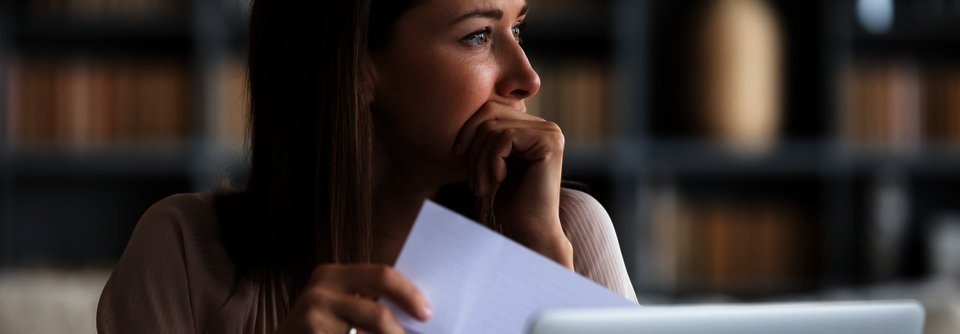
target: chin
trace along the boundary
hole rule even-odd
[[[435,168],[435,175],[442,180],[443,184],[448,184],[459,183],[468,181],[468,177],[466,163],[465,159],[460,157],[451,156],[436,165],[439,168]]]

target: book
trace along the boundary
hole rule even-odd
[[[853,63],[842,76],[843,78],[839,118],[841,137],[846,146],[857,152],[898,154],[915,152],[921,145],[921,73],[917,64],[909,61],[885,61],[867,62]]]
[[[568,60],[536,61],[532,63],[541,80],[540,90],[533,96],[525,101],[528,113],[557,123],[568,140],[576,141],[597,142],[607,139],[612,128],[614,106],[611,80],[612,76],[609,66],[599,60],[581,59]]]
[[[816,229],[804,219],[797,207],[787,202],[772,200],[703,199],[695,201],[683,198],[674,189],[666,188],[653,194],[651,210],[651,251],[657,286],[664,292],[691,292],[741,295],[752,296],[786,291],[813,273],[812,259],[818,254],[813,237]]]
[[[206,103],[210,111],[210,127],[208,131],[216,140],[228,145],[242,144],[245,137],[250,103],[246,72],[246,64],[243,58],[235,57],[221,62],[212,70],[213,76]]]
[[[923,124],[924,140],[931,145],[955,149],[960,148],[960,64],[938,64],[927,67],[923,81]]]
[[[176,60],[122,60],[77,57],[65,59],[27,59],[14,63],[9,87],[18,87],[11,94],[8,105],[11,142],[17,145],[53,144],[83,149],[113,142],[128,140],[157,140],[182,139],[191,132],[193,113],[191,106],[193,87],[186,64]]]

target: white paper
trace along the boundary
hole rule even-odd
[[[428,322],[419,322],[388,301],[380,300],[390,307],[408,333],[435,334],[454,334],[491,333],[520,334],[526,332],[530,318],[545,308],[564,307],[620,307],[637,305],[619,295],[579,275],[503,236],[431,201],[425,201],[394,267],[419,288],[431,306],[433,316]]]

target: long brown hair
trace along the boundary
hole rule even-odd
[[[247,73],[250,93],[248,136],[250,170],[245,191],[238,191],[222,188],[214,192],[223,242],[240,275],[253,279],[285,279],[293,303],[315,265],[323,263],[370,263],[373,244],[371,230],[373,158],[375,138],[367,53],[389,45],[393,25],[402,14],[417,4],[417,0],[362,0],[348,1],[284,0],[256,0],[251,11]],[[464,185],[444,187],[438,195],[438,201],[462,212],[473,211],[472,216],[498,230],[492,211],[493,194],[482,200],[471,196]]]

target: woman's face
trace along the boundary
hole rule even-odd
[[[439,177],[444,182],[458,182],[466,179],[464,158],[454,156],[453,147],[457,134],[466,121],[487,103],[496,103],[525,111],[523,100],[537,92],[540,83],[518,42],[519,29],[526,13],[525,0],[427,0],[422,4],[411,9],[397,21],[389,45],[371,55],[376,73],[374,83],[374,111],[377,135],[393,171]]]

